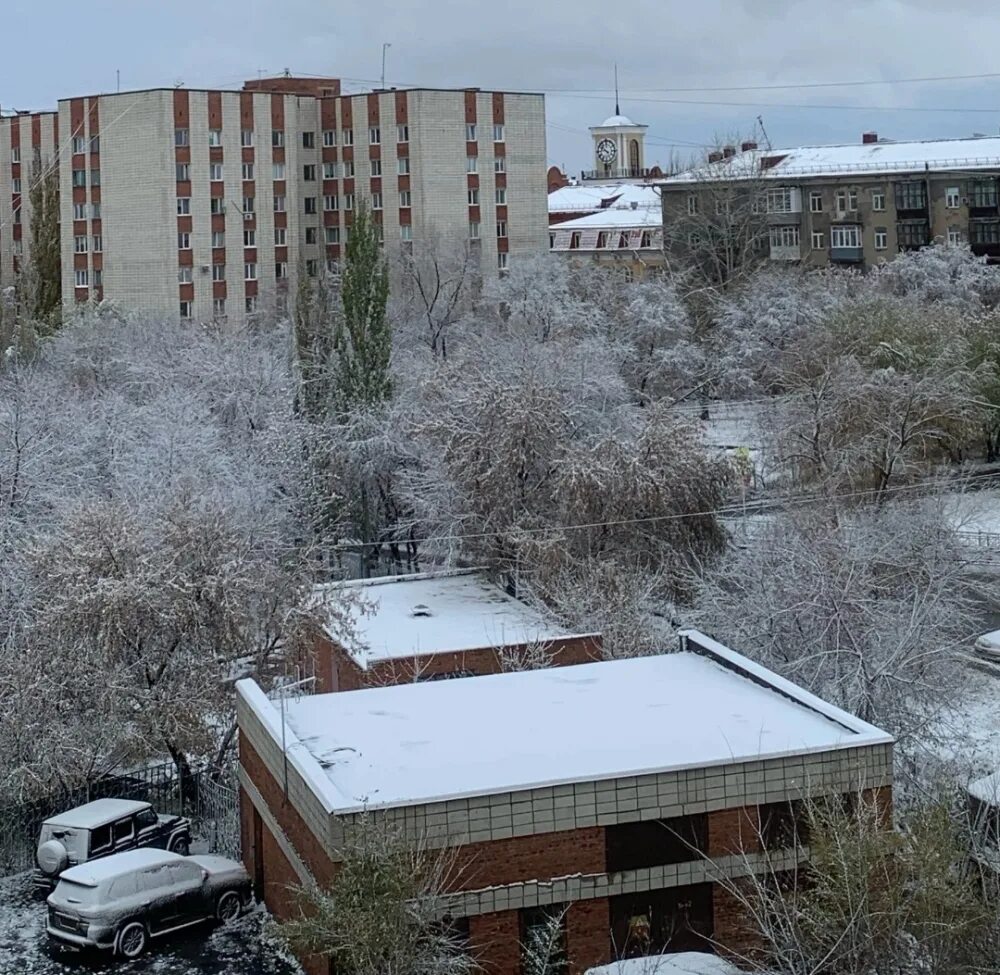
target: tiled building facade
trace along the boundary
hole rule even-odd
[[[51,161],[59,147],[64,303],[107,298],[123,306],[169,317],[241,320],[248,314],[286,304],[300,269],[311,275],[342,256],[356,207],[365,202],[381,225],[388,259],[441,239],[468,241],[484,277],[494,275],[517,256],[543,252],[547,243],[544,107],[543,96],[472,90],[394,90],[342,96],[338,79],[279,78],[247,83],[242,91],[160,89],[62,100],[57,114],[0,120],[0,158],[14,159],[16,145],[35,146]],[[14,214],[25,199],[6,186],[21,163],[0,168],[0,285],[12,282],[16,246]],[[21,209],[21,236],[30,214]]]

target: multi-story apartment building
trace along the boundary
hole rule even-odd
[[[703,240],[722,224],[735,233],[758,236],[773,260],[798,261],[811,266],[838,264],[869,266],[936,241],[969,244],[974,253],[1000,259],[1000,138],[992,137],[931,141],[896,142],[881,140],[871,131],[855,144],[764,151],[752,142],[710,154],[707,164],[662,181],[663,216],[668,248],[681,248]]]
[[[515,256],[545,251],[547,239],[544,96],[467,90],[392,90],[342,95],[338,79],[279,78],[248,82],[241,91],[161,89],[66,99],[59,102],[58,121],[43,122],[37,143],[43,157],[57,153],[60,180],[64,303],[104,298],[153,314],[204,320],[226,316],[231,320],[287,300],[300,269],[311,275],[342,256],[356,206],[365,201],[381,226],[388,257],[434,244],[437,238],[468,240],[485,277],[503,270]],[[12,276],[15,239],[0,228],[0,284]],[[0,199],[13,201],[10,210],[0,208],[0,222],[20,212],[22,228],[27,217],[15,192],[3,192],[4,167],[0,164]],[[21,120],[17,135],[27,146],[34,130]],[[13,137],[0,133],[0,160]]]
[[[243,857],[259,895],[279,920],[296,911],[294,886],[331,883],[363,815],[387,822],[424,849],[450,848],[455,858],[440,905],[485,972],[508,975],[523,973],[522,949],[537,928],[558,919],[565,971],[574,975],[617,958],[693,950],[743,953],[752,947],[746,917],[726,881],[756,873],[793,871],[809,853],[795,838],[803,799],[865,795],[887,809],[891,802],[893,738],[758,666],[698,632],[681,633],[679,653],[402,684],[271,700],[252,679],[238,682],[239,770]],[[310,975],[325,975],[332,969],[323,957],[303,959]]]

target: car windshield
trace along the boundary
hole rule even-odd
[[[99,888],[60,878],[54,893],[54,899],[61,902],[75,906],[83,907],[95,905],[99,900]]]
[[[41,832],[40,843],[44,843],[54,839],[62,843],[71,859],[79,861],[86,858],[88,832],[65,827],[44,824]]]

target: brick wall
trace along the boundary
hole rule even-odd
[[[607,897],[586,901],[581,901],[571,904],[566,915],[566,943],[569,962],[569,975],[581,975],[589,969],[609,963],[612,959],[610,928],[610,909]]]
[[[760,943],[759,936],[755,933],[737,896],[721,884],[713,884],[713,939],[720,954],[730,957],[737,961],[751,956]]]
[[[603,873],[605,869],[605,827],[592,827],[467,845],[457,849],[452,890],[468,890],[507,885],[520,881],[553,878],[582,874]]]
[[[708,856],[712,858],[760,850],[759,818],[757,806],[747,806],[708,812]]]
[[[470,937],[473,953],[482,968],[484,975],[519,975],[521,967],[520,948],[520,930],[519,915],[517,911],[504,911],[470,918]]]

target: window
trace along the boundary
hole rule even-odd
[[[101,219],[101,203],[91,203],[91,215],[92,219]]]
[[[84,235],[82,236],[76,236],[74,239],[74,253],[88,253],[88,237]]]
[[[159,821],[155,813],[150,809],[144,809],[137,813],[135,818],[137,829],[141,830],[157,826]]]
[[[493,124],[493,141],[496,143],[505,141],[505,126],[501,123]]]
[[[496,234],[497,238],[507,238],[507,225],[506,221],[497,221],[496,226]]]
[[[837,190],[835,195],[836,203],[836,210],[839,212],[846,212],[847,208],[847,194],[846,190]]]
[[[370,175],[373,177],[378,177],[382,175],[382,169],[381,160],[377,159],[370,160]]]
[[[210,129],[208,143],[210,147],[218,147],[222,145],[222,133],[221,129]]]
[[[897,223],[897,242],[901,248],[915,248],[924,246],[929,243],[929,230],[927,221],[917,220],[908,220]]]
[[[343,163],[344,178],[353,178],[355,174],[355,165],[352,160],[348,160]]]
[[[286,228],[274,228],[274,245],[277,247],[282,247],[287,245],[287,232]]]
[[[93,273],[93,282],[95,287],[103,287],[103,269],[95,269]]]
[[[306,275],[310,277],[316,277],[318,274],[319,265],[317,259],[310,259],[305,262]]]
[[[86,170],[72,170],[72,186],[77,188],[86,186]],[[19,190],[15,190],[15,192],[19,192]]]
[[[286,197],[282,194],[276,194],[273,199],[273,212],[285,212],[286,208]]]
[[[970,225],[970,236],[972,244],[996,244],[1000,243],[1000,221],[980,221],[973,221]]]
[[[272,148],[282,148],[285,144],[285,134],[283,130],[272,130]]]
[[[478,169],[478,156],[467,156],[467,165],[466,169],[467,173],[477,173]]]
[[[92,250],[96,253],[101,253],[103,250],[103,240],[102,235],[94,235],[92,238]]]
[[[705,812],[686,816],[606,826],[606,872],[610,873],[697,861],[708,849],[708,818]]]
[[[687,199],[687,211],[689,215],[697,215],[699,208],[699,203],[698,196],[693,193],[689,193]]]
[[[189,145],[189,130],[186,128],[175,128],[175,146],[180,147],[185,147]]]
[[[597,248],[599,249],[609,247],[609,242],[610,232],[606,231],[599,231],[597,238]]]
[[[317,214],[317,197],[304,197],[304,212],[307,214]]]
[[[581,232],[572,232],[570,240],[570,249],[579,249],[581,241]]]
[[[247,314],[252,314],[256,312],[258,303],[257,296],[247,296],[245,299],[245,310]]]
[[[176,165],[176,182],[186,182],[190,180],[190,168],[188,163],[180,163]]]
[[[641,233],[640,246],[642,248],[650,248],[652,245],[652,233],[649,231],[644,231]]]
[[[508,254],[505,252],[500,252],[497,256],[497,265],[498,269],[501,273],[506,271],[508,267]]]
[[[379,192],[373,192],[371,195],[371,207],[373,211],[382,210],[383,208],[383,203],[382,194]]]
[[[82,220],[86,219],[86,204],[80,203],[73,204],[73,220]]]
[[[336,131],[335,129],[323,130],[323,147],[333,147],[337,146]]]
[[[406,224],[400,226],[400,236],[402,241],[412,241],[412,225]]]
[[[341,141],[342,145],[346,147],[353,146],[353,129],[348,128],[342,130],[342,139]]]
[[[245,181],[250,181],[254,180],[254,164],[251,162],[242,162],[242,179]]]
[[[409,141],[408,124],[403,123],[397,125],[397,143],[406,143]]]
[[[243,196],[243,212],[245,216],[254,214],[255,210],[255,196]]]
[[[823,199],[821,191],[810,191],[810,212],[817,213],[823,211]]]
[[[302,147],[305,149],[315,149],[315,131],[306,131],[302,133]]]
[[[324,195],[324,211],[330,212],[338,210],[338,198],[336,194]]]
[[[225,231],[213,231],[211,241],[213,248],[221,248],[225,247]]]
[[[313,164],[307,164],[303,166],[303,181],[316,181],[316,166]]]
[[[886,200],[885,191],[882,189],[873,189],[871,194],[872,198],[872,210],[878,212],[884,211],[886,207]]]
[[[181,319],[187,320],[192,318],[192,301],[181,301],[179,304],[179,313]],[[144,873],[143,877],[145,878],[149,875]]]
[[[926,208],[926,200],[925,185],[922,180],[913,180],[897,183],[895,186],[896,210],[921,210]]]
[[[715,204],[715,212],[716,216],[728,215],[730,211],[730,201],[727,199],[716,199]]]
[[[256,247],[256,232],[254,229],[244,230],[244,248],[252,248]]]
[[[848,210],[852,212],[858,210],[858,194],[856,190],[850,189],[848,192]]]
[[[766,208],[768,213],[786,213],[793,212],[794,201],[792,188],[783,188],[769,189],[766,194]]]
[[[477,128],[475,123],[468,123],[466,126],[466,142],[475,142],[477,139]]]
[[[495,191],[495,203],[497,206],[506,205],[507,202],[506,197],[506,188],[497,188]]]
[[[21,160],[20,147],[13,147],[11,151],[11,162],[14,164],[20,163]],[[82,146],[84,141],[81,136],[81,148],[78,150],[74,149],[75,152],[82,152],[83,150]]]
[[[225,215],[225,199],[221,197],[212,197],[210,200],[210,213],[213,215]]]
[[[184,232],[182,233],[178,233],[178,250],[191,250],[190,233]]]
[[[494,173],[505,173],[505,157],[499,156],[494,159]]]
[[[272,167],[272,176],[273,180],[280,181],[285,179],[285,164],[282,162],[275,162]]]
[[[467,190],[468,206],[479,206],[479,190],[476,188]]]
[[[22,182],[21,178],[13,178],[12,183],[12,194],[17,195],[21,194],[22,190]]]
[[[844,225],[842,226],[833,226],[830,231],[831,241],[831,248],[848,248],[857,249],[862,246],[861,239],[861,228],[856,225]]]
[[[223,263],[215,263],[212,267],[212,281],[219,282],[225,281],[226,265]]]
[[[244,276],[246,281],[252,281],[257,280],[257,263],[249,262],[244,265],[245,276]]]
[[[216,318],[223,318],[226,314],[226,298],[213,298],[213,316]]]
[[[411,191],[407,190],[404,190],[399,192],[399,204],[400,208],[411,208]]]
[[[100,151],[100,140],[99,136],[92,136],[90,142],[89,151],[94,154],[98,154]]]
[[[876,227],[874,230],[874,246],[877,251],[887,250],[888,242],[887,228],[883,227]]]
[[[325,162],[323,165],[323,179],[336,179],[338,175],[338,164],[335,162]]]
[[[369,145],[376,145],[380,144],[380,129],[377,125],[369,128]]]
[[[325,230],[325,242],[329,245],[340,244],[340,227],[327,227]]]
[[[86,140],[83,135],[73,136],[72,143],[72,150],[73,154],[78,154],[86,152]],[[20,148],[15,146],[12,150],[12,162],[16,163],[20,162]]]
[[[798,248],[800,243],[800,227],[791,225],[770,227],[769,236],[770,247],[773,249],[793,248]]]
[[[536,972],[540,975],[565,975],[569,970],[566,952],[566,908],[562,905],[546,905],[541,907],[525,908],[520,911],[520,939],[522,958],[522,970]]]
[[[947,237],[949,245],[957,246],[963,244],[961,227],[953,226],[948,227],[948,237]]]
[[[470,221],[469,226],[469,239],[476,240],[480,239],[480,223],[477,221]]]
[[[397,171],[399,175],[408,175],[410,172],[410,161],[409,157],[399,157],[397,160]]]
[[[97,169],[92,169],[90,172],[90,185],[93,187],[99,187],[101,184],[101,172]]]
[[[210,181],[218,182],[223,180],[223,163],[210,163]]]
[[[276,279],[287,279],[288,275],[287,268],[287,262],[277,262],[275,266],[275,273]]]
[[[254,133],[252,129],[243,129],[241,132],[241,147],[253,147],[254,143]]]
[[[759,826],[759,833],[764,850],[777,850],[791,848],[806,841],[806,823],[800,803],[796,801],[786,801],[764,804],[758,806]]]
[[[318,228],[314,227],[307,227],[305,230],[305,243],[308,245],[316,245],[318,242]]]
[[[956,186],[948,187],[947,186],[945,195],[946,199],[946,207],[950,209],[957,209],[960,205],[960,188]]]
[[[190,206],[190,197],[178,197],[176,201],[177,215],[189,215],[191,211]]]
[[[627,231],[623,231],[619,234],[618,245],[619,248],[629,248],[629,234]]]
[[[345,211],[349,211],[353,210],[354,193],[345,193],[343,200],[343,208]]]
[[[192,283],[192,266],[183,265],[178,268],[178,283]]]

